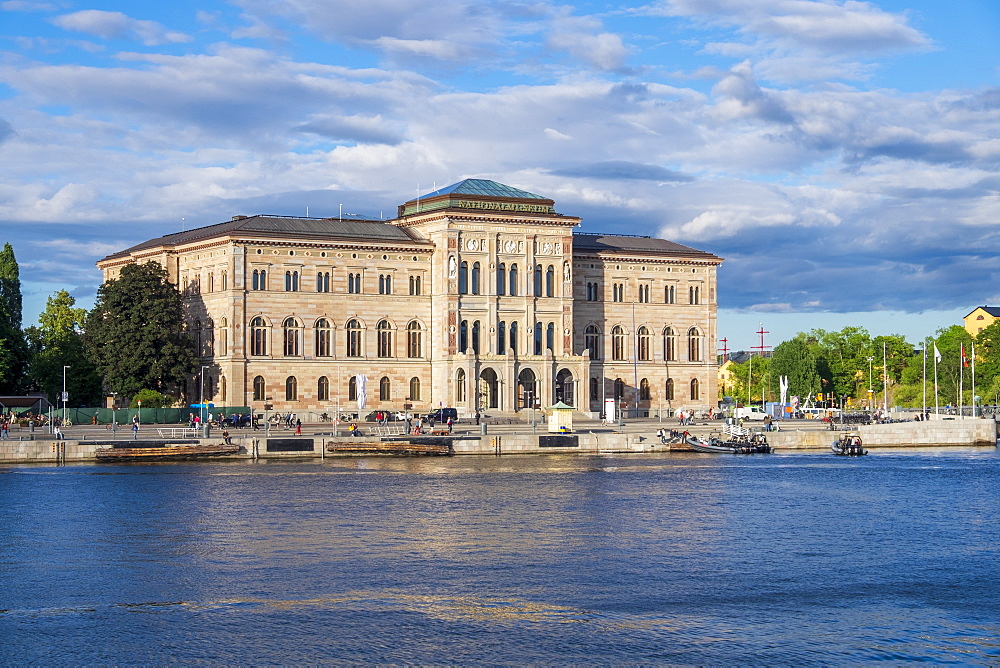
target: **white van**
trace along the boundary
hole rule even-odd
[[[748,406],[746,407],[738,407],[735,411],[734,418],[755,421],[763,421],[768,414],[760,406]]]

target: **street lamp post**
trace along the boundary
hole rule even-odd
[[[199,386],[200,394],[200,398],[199,402],[200,406],[200,423],[203,427],[205,421],[204,400],[204,370],[209,367],[205,365],[201,365],[201,369],[200,388]]]
[[[869,371],[868,394],[868,405],[870,411],[872,409],[874,396],[872,386],[872,365],[873,357],[868,355],[867,359],[869,363]]]
[[[66,380],[66,369],[71,368],[71,365],[63,365],[62,371],[63,371],[62,395],[61,395],[63,407],[62,421],[64,425],[66,421],[66,405],[67,401]]]

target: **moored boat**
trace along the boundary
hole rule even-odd
[[[696,452],[713,453],[748,454],[765,454],[773,451],[763,434],[753,434],[748,437],[732,439],[725,441],[715,438],[706,441],[688,434],[685,441],[690,448]]]
[[[831,447],[834,454],[844,456],[860,456],[868,454],[868,451],[863,448],[860,436],[852,432],[833,442]]]
[[[239,453],[241,445],[221,443],[219,444],[169,444],[153,447],[124,447],[96,448],[95,455],[97,459],[121,461],[149,461],[203,458],[230,455]]]
[[[329,443],[326,447],[327,452],[335,454],[343,454],[358,455],[362,454],[392,456],[420,455],[427,456],[446,456],[455,454],[450,445],[441,443],[398,441],[381,441],[379,442],[341,442]]]

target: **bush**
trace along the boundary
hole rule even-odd
[[[154,390],[145,389],[138,392],[132,399],[129,408],[138,408],[138,402],[141,401],[144,408],[169,408],[173,406],[175,402],[174,398],[160,393]]]

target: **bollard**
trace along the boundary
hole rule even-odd
[[[202,438],[210,438],[211,425],[206,423],[207,424],[203,424],[202,429]]]
[[[480,424],[481,430],[481,435],[487,435],[488,431],[488,425],[484,422]]]

